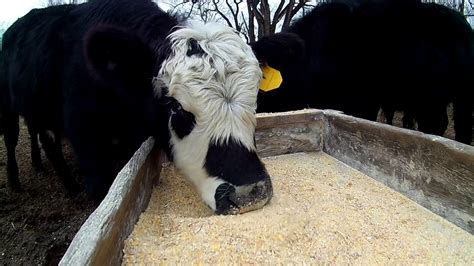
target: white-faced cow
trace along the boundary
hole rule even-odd
[[[161,146],[166,149],[177,167],[193,182],[206,204],[217,213],[232,213],[256,209],[267,203],[272,196],[271,178],[257,155],[254,137],[256,121],[255,115],[258,87],[262,75],[259,64],[250,47],[231,29],[223,26],[187,24],[168,15],[149,0],[93,0],[83,4],[54,7],[34,10],[19,20],[5,33],[3,56],[6,71],[2,78],[6,87],[2,88],[2,121],[8,153],[8,175],[10,183],[19,185],[14,150],[18,136],[18,116],[22,116],[47,143],[42,146],[56,146],[63,135],[71,143],[85,177],[87,191],[99,200],[103,197],[117,172],[146,138],[152,134]],[[52,153],[62,158],[60,148]]]
[[[258,59],[281,71],[284,81],[278,89],[259,93],[257,112],[291,110],[310,107],[316,108],[341,110],[347,114],[372,120],[376,119],[380,107],[402,108],[412,117],[406,120],[407,126],[412,118],[416,119],[419,131],[442,136],[447,127],[447,116],[446,107],[449,102],[453,102],[456,140],[469,144],[471,140],[471,118],[474,96],[469,84],[474,83],[474,35],[470,26],[462,15],[444,6],[412,0],[387,0],[336,1],[329,3],[325,3],[318,6],[305,16],[297,20],[284,32],[263,38],[252,45]]]

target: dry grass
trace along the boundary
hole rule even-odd
[[[215,216],[200,200],[198,196],[182,177],[170,166],[164,168],[161,181],[153,193],[148,209],[143,214],[125,245],[124,265],[143,264],[149,265],[158,263],[173,264],[203,263],[208,264],[246,264],[305,263],[368,264],[405,263],[442,264],[449,263],[472,264],[474,260],[474,237],[394,191],[323,153],[309,153],[273,157],[263,159],[274,181],[275,195],[269,205],[259,210],[236,216]]]

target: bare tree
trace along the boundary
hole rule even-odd
[[[269,35],[280,30],[286,30],[293,19],[304,14],[318,4],[323,2],[335,0],[281,0],[279,1],[265,0],[181,0],[168,0],[169,12],[184,18],[192,18],[207,22],[220,22],[234,28],[243,35],[249,43],[257,40],[264,36]],[[474,19],[474,0],[421,0],[424,2],[435,2],[449,7],[458,11],[469,19],[470,16]]]
[[[432,2],[444,5],[459,12],[463,15],[467,17],[471,17],[474,16],[474,0],[425,0],[421,0],[424,2]]]
[[[222,22],[242,33],[248,42],[252,42],[264,36],[269,35],[277,31],[280,26],[283,30],[289,26],[292,19],[299,11],[304,10],[305,7],[312,6],[309,0],[283,0],[279,1],[259,0],[206,0],[202,1],[190,0],[169,0],[167,4],[170,8],[170,12],[185,18],[197,18],[207,22],[211,21]]]
[[[84,0],[43,0],[44,2],[44,6],[52,6],[64,4],[76,4],[86,1]]]

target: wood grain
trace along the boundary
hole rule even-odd
[[[281,126],[287,125],[302,124],[306,124],[315,121],[325,120],[325,116],[324,111],[315,109],[307,109],[303,110],[295,111],[276,113],[263,113],[257,114],[257,125],[256,130],[258,131],[263,129],[272,128],[277,128]]]
[[[324,146],[324,151],[334,157],[381,182],[391,188],[403,193],[414,201],[471,233],[474,234],[474,147],[466,145],[441,137],[399,128],[339,114],[327,113],[329,124],[329,133]]]
[[[256,141],[258,153],[261,157],[300,152],[323,151],[341,161],[395,190],[400,192],[419,204],[469,232],[474,235],[474,148],[442,137],[427,135],[420,132],[403,129],[344,115],[336,111],[304,110],[295,112],[264,114],[257,115]],[[106,265],[119,264],[122,257],[123,241],[130,233],[140,214],[148,204],[153,185],[153,180],[159,175],[162,163],[166,158],[161,152],[153,148],[153,139],[149,139],[142,146],[117,177],[106,198],[80,229],[60,263],[62,265]]]
[[[115,265],[120,264],[123,255],[122,252],[125,240],[131,232],[139,216],[148,204],[152,189],[153,179],[157,178],[160,172],[161,167],[161,163],[164,158],[160,151],[153,147],[155,141],[151,138],[145,142],[121,171],[116,178],[104,200],[86,221],[76,235],[62,259],[59,265]]]
[[[259,156],[265,157],[291,153],[302,152],[318,151],[322,150],[324,141],[323,140],[327,126],[327,122],[323,112],[319,110],[304,110],[294,112],[267,114],[263,114],[263,116],[257,116],[257,127],[255,137]]]

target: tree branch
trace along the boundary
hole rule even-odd
[[[211,10],[216,12],[225,20],[229,27],[233,27],[232,24],[225,14],[223,12],[222,13],[218,7],[219,0],[212,0],[212,1],[214,5],[214,10]]]
[[[252,11],[259,25],[261,22],[263,25],[263,16],[258,9],[257,6],[259,2],[260,1],[254,1],[250,0],[247,2],[250,2],[252,7]]]
[[[293,14],[292,9],[293,8],[295,4],[295,0],[290,0],[288,4],[285,9],[285,15],[283,23],[282,28],[283,31],[287,29],[289,26],[291,20],[293,16],[291,15]]]
[[[234,21],[235,28],[239,33],[241,30],[241,26],[239,22],[238,17],[240,11],[239,7],[240,3],[242,3],[243,0],[233,0],[233,1],[235,5],[235,11],[234,9],[229,1],[230,0],[225,0],[225,2],[231,14]]]
[[[305,6],[305,5],[307,1],[305,0],[299,0],[299,2],[295,8],[294,7],[291,13],[291,18],[295,16],[300,9],[304,6]]]
[[[276,28],[276,25],[279,21],[283,15],[284,13],[283,8],[286,1],[285,0],[281,0],[279,5],[274,13],[272,24],[272,28],[274,25]]]
[[[193,0],[192,5],[188,13],[185,17],[186,19],[190,19],[189,18],[191,15],[195,5],[195,3]]]
[[[251,0],[247,0],[247,4],[248,20],[248,28],[247,33],[250,40],[249,39],[249,43],[251,43],[255,42],[255,27],[254,20],[255,16],[252,10],[252,2]],[[245,21],[244,18],[243,20]]]

